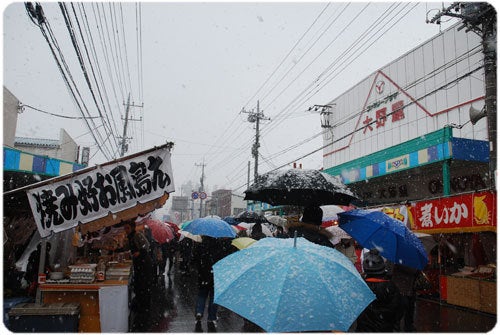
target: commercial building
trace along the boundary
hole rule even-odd
[[[323,125],[327,127],[324,138],[323,162],[325,172],[338,176],[359,196],[367,207],[387,207],[396,216],[406,222],[413,231],[433,234],[437,242],[447,241],[433,251],[428,271],[433,278],[442,298],[456,304],[496,314],[496,304],[485,301],[485,288],[479,296],[479,281],[469,283],[477,292],[477,296],[464,298],[455,284],[457,276],[449,277],[465,267],[475,268],[496,262],[496,191],[490,163],[490,141],[495,142],[497,138],[489,138],[487,121],[484,110],[485,102],[484,57],[481,36],[461,28],[461,23],[453,26],[371,74],[359,83],[322,107]],[[495,285],[489,285],[487,295],[496,296]],[[440,247],[449,243],[455,248]]]

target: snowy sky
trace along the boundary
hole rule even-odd
[[[320,115],[308,111],[309,106],[326,104],[378,69],[425,41],[455,21],[449,21],[440,26],[426,23],[444,4],[438,3],[401,2],[397,3],[333,2],[261,2],[249,3],[235,2],[201,3],[145,2],[140,4],[141,30],[136,23],[137,3],[127,2],[121,5],[102,2],[101,7],[88,3],[74,7],[78,12],[84,9],[91,23],[95,12],[114,9],[118,29],[124,34],[127,50],[119,59],[126,65],[130,83],[120,95],[118,84],[108,86],[110,110],[117,125],[117,136],[121,136],[127,91],[131,92],[131,102],[145,107],[131,109],[131,118],[143,117],[143,122],[131,121],[127,135],[132,137],[128,154],[173,141],[172,165],[177,192],[172,195],[180,195],[180,186],[190,180],[198,184],[204,163],[205,189],[228,188],[240,194],[246,189],[249,160],[253,179],[253,159],[251,149],[255,134],[254,124],[247,121],[248,114],[240,111],[256,111],[257,101],[269,121],[261,121],[259,174],[290,163],[322,146]],[[14,3],[4,7],[3,16],[4,68],[4,85],[24,104],[50,113],[71,116],[81,116],[65,84],[42,32],[29,18],[23,3]],[[99,153],[84,121],[56,117],[26,107],[18,119],[17,136],[57,139],[62,126],[82,146],[91,146],[91,164],[104,163],[105,156]],[[58,3],[42,3],[43,10],[61,50],[82,93],[91,101]],[[322,151],[298,160],[304,168],[322,169]],[[367,38],[361,49],[341,63],[339,59],[360,35]],[[96,30],[93,34],[96,53],[114,48],[108,43],[103,49]],[[315,86],[316,81],[332,72],[336,73],[327,85]],[[102,72],[113,63],[101,61]],[[137,50],[142,50],[142,63],[137,60]],[[97,114],[90,102],[91,115]],[[136,48],[139,40],[143,49]]]

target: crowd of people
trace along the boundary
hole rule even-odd
[[[304,208],[301,220],[286,227],[277,226],[273,227],[273,237],[280,238],[303,237],[311,242],[335,249],[345,255],[356,267],[376,297],[351,326],[350,331],[359,332],[415,332],[413,321],[416,296],[414,284],[418,271],[404,266],[393,264],[381,256],[376,249],[368,250],[361,247],[351,238],[343,238],[336,244],[332,243],[332,233],[321,226],[323,217],[322,208],[315,206]],[[196,271],[198,280],[198,289],[194,305],[196,329],[202,331],[201,323],[206,311],[208,332],[214,332],[216,328],[218,306],[214,302],[214,283],[212,267],[215,263],[238,249],[232,245],[230,238],[214,238],[203,235],[201,242],[196,242],[189,238],[175,239],[167,245],[159,245],[152,237],[150,231],[146,228],[143,236],[134,230],[133,223],[126,224],[132,258],[134,263],[135,283],[134,289],[145,318],[138,315],[136,329],[140,330],[146,327],[149,305],[147,301],[151,301],[150,292],[146,289],[151,283],[152,278],[163,278],[165,272],[170,273],[174,263],[173,256],[177,255],[180,275],[189,275]],[[252,224],[251,229],[243,231],[239,236],[246,236],[256,240],[268,237],[263,231],[262,222]],[[261,328],[244,318],[245,329],[254,332],[262,332]],[[147,278],[146,273],[151,273],[151,277]]]
[[[176,262],[179,276],[190,276],[196,271],[198,285],[194,305],[196,329],[202,332],[201,323],[206,311],[208,332],[214,332],[216,328],[218,306],[214,302],[214,282],[212,266],[221,259],[238,250],[232,243],[232,238],[217,238],[202,236],[201,242],[196,242],[179,234],[173,233],[174,238],[164,243],[158,243],[147,225],[141,230],[136,229],[136,221],[130,220],[123,223],[128,243],[125,247],[130,253],[133,265],[133,273],[132,284],[134,295],[131,305],[133,313],[131,331],[136,332],[150,331],[151,325],[151,316],[153,296],[151,288],[165,282],[165,275],[170,276]],[[332,244],[332,233],[321,226],[323,214],[321,207],[305,207],[300,222],[288,224],[286,227],[278,226],[273,227],[273,237],[280,238],[302,237],[314,243],[335,249],[345,255],[356,267],[376,297],[352,325],[349,331],[362,332],[415,332],[413,321],[416,297],[414,286],[418,271],[404,266],[392,264],[381,256],[376,249],[364,250],[351,238],[342,238],[338,244]],[[41,244],[30,257],[24,278],[27,282],[32,296],[36,290]],[[258,222],[238,236],[246,236],[258,240],[268,237],[263,231],[263,223]],[[244,330],[261,333],[261,328],[244,318]],[[47,258],[45,262],[47,269],[50,265],[48,258],[50,243],[46,252]]]

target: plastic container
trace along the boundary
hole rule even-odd
[[[74,333],[78,332],[78,326],[80,310],[80,303],[55,303],[49,304],[21,303],[14,307],[8,312],[9,318],[9,329],[14,332],[70,332]]]

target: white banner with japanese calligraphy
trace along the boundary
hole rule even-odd
[[[164,145],[156,150],[152,150],[125,158],[107,163],[81,173],[76,172],[65,177],[58,177],[52,182],[27,191],[29,202],[40,234],[43,238],[54,232],[60,232],[98,219],[106,216],[110,213],[116,213],[134,207],[139,203],[143,203],[160,198],[165,194],[174,191],[173,177],[169,149]]]

